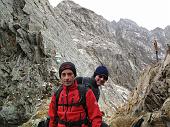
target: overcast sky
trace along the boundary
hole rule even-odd
[[[110,21],[115,20],[116,22],[119,21],[120,18],[124,18],[129,19],[135,22],[140,26],[147,28],[149,30],[151,30],[157,27],[163,28],[163,29],[168,25],[170,25],[170,0],[73,0],[73,1],[81,6],[89,9],[100,15],[101,15],[106,19]],[[49,1],[53,7],[54,7],[63,0],[49,0]]]

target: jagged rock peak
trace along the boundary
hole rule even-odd
[[[169,41],[168,40],[168,44],[170,44],[170,25],[166,27],[165,28],[165,32],[166,34],[165,35]]]
[[[152,31],[164,31],[164,29],[159,27],[157,27],[151,30]]]
[[[165,30],[170,30],[170,25],[169,25],[165,27]]]
[[[74,30],[78,28],[80,30],[84,31],[88,32],[87,31],[91,34],[97,34],[101,36],[106,36],[108,38],[112,38],[112,35],[109,34],[114,33],[115,33],[115,31],[113,27],[112,29],[112,24],[101,16],[86,8],[82,7],[77,4],[76,5],[73,1],[69,1],[65,0],[67,1],[62,1],[56,8],[55,6],[55,11],[56,13],[60,13],[62,15],[60,15],[69,26],[73,29],[73,27],[75,27]]]
[[[64,0],[58,4],[57,7],[61,9],[61,8],[64,9],[66,10],[64,11],[69,11],[69,9],[71,13],[71,9],[81,9],[79,8],[92,12],[90,13],[94,13],[94,12],[83,7],[78,4],[77,5],[74,1],[70,0]]]
[[[62,1],[57,5],[58,7],[61,6],[67,6],[71,8],[74,7],[74,8],[78,7],[82,7],[71,0],[64,0]]]
[[[134,27],[140,27],[137,25],[138,24],[133,21],[129,19],[124,19],[122,18],[117,22],[123,25],[125,27],[129,26],[130,25]]]

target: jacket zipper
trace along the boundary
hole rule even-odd
[[[68,110],[68,95],[69,91],[67,87],[66,89],[66,104],[67,106],[66,106],[65,119],[67,122],[67,115],[66,115]]]
[[[63,113],[64,111],[64,95],[62,93],[62,99],[63,109]]]
[[[72,98],[72,105],[74,102],[74,98]],[[70,106],[70,111],[71,113],[72,106]]]

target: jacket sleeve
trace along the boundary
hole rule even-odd
[[[96,100],[95,96],[92,91],[93,90],[89,89],[86,94],[86,103],[88,114],[88,116],[90,120],[92,123],[92,127],[100,127],[102,122],[102,114],[99,108],[98,102]]]
[[[49,107],[48,115],[50,116],[50,120],[49,127],[57,127],[56,122],[55,124],[56,120],[55,122],[57,114],[57,113],[55,105],[56,101],[56,99],[55,94],[54,94],[51,99],[51,101]]]

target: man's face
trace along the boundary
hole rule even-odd
[[[69,69],[65,69],[67,70],[62,71],[61,75],[61,79],[62,83],[66,86],[69,86],[73,84],[74,80],[75,77],[73,72]]]
[[[104,75],[96,75],[95,77],[96,83],[98,86],[103,85],[105,85],[103,84],[107,81],[107,77]]]

